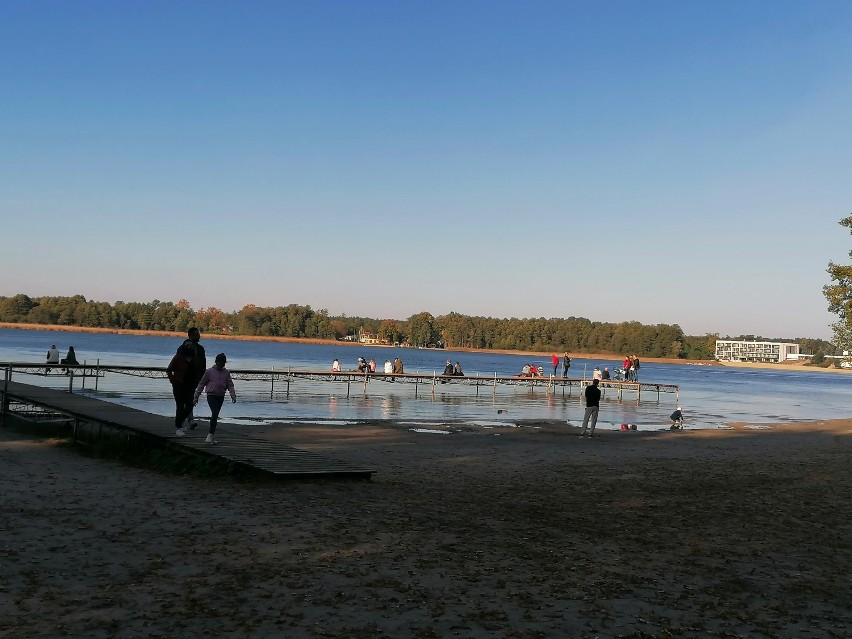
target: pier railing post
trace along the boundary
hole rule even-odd
[[[0,427],[4,427],[6,423],[6,417],[9,410],[8,387],[9,379],[11,376],[11,366],[8,366],[4,371],[4,378],[3,383],[2,398],[0,398]]]

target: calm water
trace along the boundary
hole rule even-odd
[[[474,387],[440,384],[433,398],[430,388],[421,385],[416,398],[413,384],[391,384],[374,380],[366,388],[353,384],[348,398],[346,383],[299,381],[291,384],[289,396],[282,385],[272,389],[269,383],[237,381],[238,404],[226,404],[222,419],[248,422],[280,420],[344,420],[390,419],[422,424],[461,422],[486,426],[498,423],[513,424],[530,420],[582,421],[583,408],[575,389],[548,395],[543,388],[498,387],[496,395],[481,387],[478,398]],[[680,386],[679,400],[672,394],[644,395],[640,406],[629,392],[621,403],[613,393],[602,402],[599,426],[632,422],[642,429],[668,428],[668,416],[678,403],[683,407],[688,427],[717,428],[735,420],[755,424],[849,417],[852,397],[852,378],[842,374],[730,368],[646,362],[641,365],[640,380]],[[355,369],[357,357],[374,358],[380,371],[385,359],[402,358],[406,372],[440,373],[447,359],[460,361],[467,375],[516,375],[527,362],[552,370],[549,357],[375,347],[250,342],[203,338],[210,364],[216,353],[226,352],[230,369],[327,370],[336,356],[345,370]],[[63,357],[69,345],[74,345],[79,362],[148,366],[167,366],[181,338],[0,329],[0,361],[43,362],[49,345],[56,344]],[[80,392],[162,415],[172,414],[173,404],[168,380],[153,380],[110,374],[98,381],[98,391],[88,388]],[[616,368],[618,360],[573,359],[571,377],[591,377],[594,366]],[[67,377],[16,375],[16,381],[67,389]],[[202,418],[208,412],[203,400],[198,411]]]

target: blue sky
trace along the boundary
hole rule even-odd
[[[45,2],[0,3],[0,214],[2,229],[0,295],[81,295],[103,301],[189,300],[194,308],[302,304],[340,314],[402,319],[421,311],[505,317],[586,317],[594,321],[680,324],[686,333],[758,334],[770,337],[831,337],[823,290],[829,260],[846,263],[852,239],[836,222],[852,212],[852,2],[500,2],[371,2]]]

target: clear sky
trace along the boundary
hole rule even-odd
[[[847,263],[852,236],[836,223],[852,210],[852,1],[479,1],[74,1],[7,0],[0,4],[0,295],[82,295],[98,301],[188,300],[195,309],[301,304],[339,314],[404,319],[420,311],[506,317],[585,317],[595,321],[679,324],[686,333],[756,334],[772,337],[831,337],[823,290],[829,260]]]

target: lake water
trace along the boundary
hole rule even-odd
[[[221,419],[241,422],[395,420],[427,427],[435,424],[464,423],[486,427],[497,424],[515,424],[538,420],[582,422],[583,409],[577,390],[549,394],[542,388],[498,386],[496,392],[462,385],[438,385],[434,394],[421,384],[416,398],[413,384],[391,384],[375,380],[366,386],[353,384],[347,397],[347,384],[302,380],[291,383],[288,395],[280,385],[272,390],[269,383],[237,381],[238,404],[226,404]],[[842,374],[642,362],[640,380],[680,386],[679,400],[672,394],[644,394],[639,405],[631,392],[620,402],[613,391],[603,396],[598,427],[614,428],[623,423],[637,424],[641,430],[669,428],[668,416],[678,403],[684,408],[687,428],[720,428],[733,421],[761,424],[849,417],[852,398],[852,378]],[[466,375],[517,375],[524,364],[533,363],[551,372],[550,354],[535,356],[365,346],[296,344],[202,338],[210,364],[216,353],[226,352],[230,370],[330,370],[331,360],[338,357],[344,370],[355,369],[357,357],[374,358],[380,371],[386,359],[402,358],[407,373],[441,373],[447,359],[461,362]],[[0,362],[43,362],[50,344],[56,344],[62,356],[72,344],[81,363],[166,367],[182,338],[8,329],[0,329]],[[173,414],[174,406],[168,381],[147,379],[109,373],[98,381],[98,389],[80,389],[77,379],[75,391],[163,415]],[[621,361],[573,358],[570,377],[591,377],[594,367],[618,367]],[[68,389],[66,377],[15,374],[15,381]],[[203,400],[197,412],[202,417],[209,413]]]

